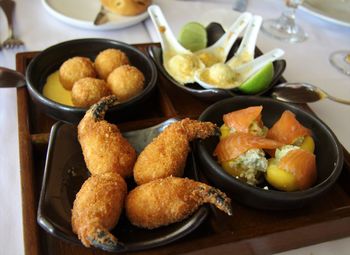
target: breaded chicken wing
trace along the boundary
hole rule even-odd
[[[210,203],[215,205],[216,207],[232,216],[231,200],[221,191],[206,184],[185,178],[173,177],[167,177],[167,178],[155,180],[137,187],[127,195],[125,207],[127,216],[131,223],[139,227],[151,229],[181,221],[189,216],[197,210],[199,206],[205,203]]]
[[[132,172],[136,157],[136,151],[132,146],[122,135],[116,125],[109,123],[103,119],[106,111],[109,107],[117,103],[117,100],[115,96],[110,96],[101,99],[98,103],[94,104],[87,112],[84,117],[80,122],[78,126],[78,139],[82,148],[85,162],[92,175],[108,172],[117,172],[123,177],[132,176]]]
[[[214,134],[216,130],[216,125],[209,122],[201,122],[197,120],[192,120],[187,118],[170,125],[143,150],[138,157],[134,167],[134,179],[138,185],[146,183],[156,179],[164,178],[172,175],[173,176],[182,177],[188,153],[190,150],[189,142],[197,138],[204,139]]]
[[[124,200],[127,193],[127,186],[123,178],[118,174],[114,172],[109,172],[99,175],[93,175],[86,180],[77,194],[73,205],[72,214],[72,224],[73,232],[77,234],[82,243],[87,247],[93,246],[114,249],[120,245],[115,237],[108,231],[116,225],[118,221],[124,205]]]

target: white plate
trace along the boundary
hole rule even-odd
[[[136,16],[122,16],[115,14],[110,13],[108,16],[110,20],[109,22],[101,25],[94,25],[93,22],[96,16],[100,9],[100,0],[41,0],[45,8],[51,15],[60,20],[66,23],[77,27],[95,30],[101,30],[118,29],[127,27],[138,23],[142,21],[148,17],[148,11]]]
[[[318,17],[323,19],[337,24],[346,26],[350,27],[350,0],[305,0],[301,7],[301,9],[310,13]]]

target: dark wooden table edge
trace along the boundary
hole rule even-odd
[[[215,254],[220,246],[221,254],[232,254],[232,251],[240,249],[243,252],[249,252],[239,254],[268,254],[272,252],[280,252],[305,246],[349,236],[350,230],[344,230],[344,225],[350,225],[350,216],[333,220],[332,229],[328,225],[329,221],[319,223],[295,229],[243,240],[232,243],[228,243],[193,252],[191,254]],[[37,210],[36,212],[37,204],[35,200],[35,193],[34,186],[35,182],[33,165],[32,150],[32,137],[29,131],[28,100],[30,100],[26,87],[17,89],[17,98],[23,98],[23,101],[17,99],[18,115],[19,152],[22,196],[23,229],[24,249],[26,255],[40,255],[39,227],[36,220]],[[316,238],[299,234],[304,232],[306,227],[309,233],[320,231],[327,226],[327,239]],[[343,146],[344,154],[344,167],[343,171],[350,173],[350,154]],[[296,234],[299,237],[298,242],[291,244],[282,244],[277,242],[291,237],[295,238]],[[19,53],[15,56],[17,61],[24,55],[30,54],[34,57],[38,52],[36,51]],[[16,70],[25,70],[24,62],[16,61]],[[161,121],[161,119],[153,121]]]
[[[37,211],[36,213],[37,204],[35,197],[34,183],[35,181],[34,176],[31,141],[28,123],[29,123],[27,111],[27,102],[28,96],[23,94],[28,93],[26,88],[19,88],[17,91],[17,97],[21,97],[25,99],[24,101],[17,100],[18,114],[19,145],[19,153],[20,167],[22,198],[23,237],[24,241],[24,250],[26,255],[40,255],[39,244],[39,229],[36,221]]]
[[[235,250],[235,252],[239,251],[239,255],[263,255],[277,253],[300,248],[325,242],[322,238],[317,238],[314,234],[327,229],[327,241],[335,240],[349,235],[349,230],[344,229],[344,225],[350,225],[350,217],[333,220],[331,229],[329,227],[329,222],[323,222],[302,227],[296,228],[292,230],[278,232],[250,239],[246,239],[232,243],[226,243],[213,247],[198,250],[194,252],[186,253],[185,254],[197,255],[216,254],[220,251],[220,255],[232,255]],[[309,233],[308,235],[304,235],[305,231]],[[296,240],[291,243],[290,240]]]

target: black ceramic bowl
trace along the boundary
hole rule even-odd
[[[71,210],[77,193],[84,182],[90,175],[86,167],[80,145],[77,139],[77,128],[73,125],[57,122],[52,128],[49,142],[44,174],[40,196],[37,215],[37,222],[45,231],[54,236],[73,244],[81,245],[80,241],[75,233],[73,233],[71,225]],[[121,253],[143,250],[161,246],[175,241],[186,236],[191,232],[198,228],[208,215],[210,207],[202,206],[190,216],[182,221],[155,229],[151,230],[139,228],[131,224],[123,211],[116,227],[111,230],[111,231],[123,245],[117,247],[111,251],[110,246],[101,244],[99,248],[110,252]],[[132,145],[139,154],[152,140],[170,124],[176,121],[176,119],[170,119],[152,127],[122,133],[123,135]],[[184,175],[188,178],[198,180],[196,164],[192,153],[190,153],[184,171]],[[128,190],[132,190],[136,185],[131,178],[126,179],[128,186]]]
[[[93,61],[99,52],[108,48],[114,48],[119,49],[125,52],[129,58],[131,64],[138,68],[145,75],[145,88],[141,93],[127,101],[112,107],[109,111],[109,115],[118,117],[126,115],[131,112],[135,112],[151,95],[157,80],[157,70],[153,62],[146,55],[136,48],[132,46],[122,42],[106,39],[79,39],[64,42],[47,48],[31,61],[27,69],[26,74],[27,86],[32,99],[44,113],[58,120],[73,124],[78,123],[85,113],[87,109],[83,108],[67,106],[53,101],[43,96],[42,91],[47,78],[50,74],[58,70],[61,64],[68,59],[75,56],[84,56],[89,58]]]
[[[202,87],[196,83],[192,83],[184,85],[179,83],[168,74],[163,65],[162,50],[160,46],[150,46],[148,49],[149,54],[152,58],[163,75],[173,84],[180,89],[194,96],[203,100],[210,101],[216,101],[230,97],[240,95],[244,95],[244,93],[234,89],[230,90],[216,89],[206,89]],[[286,67],[286,60],[277,60],[273,62],[274,71],[274,75],[272,80],[268,87],[258,93],[254,94],[256,96],[267,94],[273,86],[279,83],[283,73]],[[221,37],[224,32],[223,28],[217,23],[212,23],[207,26],[208,42],[208,47]],[[232,57],[238,48],[241,41],[241,39],[238,39],[232,48],[228,56],[228,59]],[[259,57],[262,53],[257,47],[254,54]]]
[[[213,156],[213,152],[219,140],[217,136],[196,143],[200,165],[208,180],[218,187],[231,194],[232,198],[244,204],[255,208],[273,210],[294,209],[302,207],[308,204],[322,195],[335,183],[342,169],[343,161],[343,151],[334,133],[319,119],[313,115],[294,105],[283,103],[269,98],[249,96],[238,96],[233,98],[223,100],[214,104],[208,108],[200,115],[199,120],[204,121],[210,121],[220,126],[223,124],[222,116],[226,113],[251,106],[263,105],[262,118],[264,125],[270,128],[279,118],[284,110],[288,110],[292,111],[300,123],[312,130],[313,136],[315,143],[315,151],[318,177],[315,185],[307,190],[292,192],[285,192],[276,190],[271,187],[267,190],[262,188],[265,184],[260,187],[255,187],[247,184],[233,177],[224,171]]]

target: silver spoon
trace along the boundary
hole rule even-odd
[[[22,87],[26,85],[26,81],[24,76],[20,73],[14,70],[2,67],[0,67],[0,88],[18,88]]]
[[[315,102],[320,100],[326,98],[339,103],[350,105],[350,100],[346,100],[335,97],[330,95],[316,86],[306,83],[283,83],[276,86],[272,89],[272,97],[278,100],[286,102],[295,103],[304,103]]]

